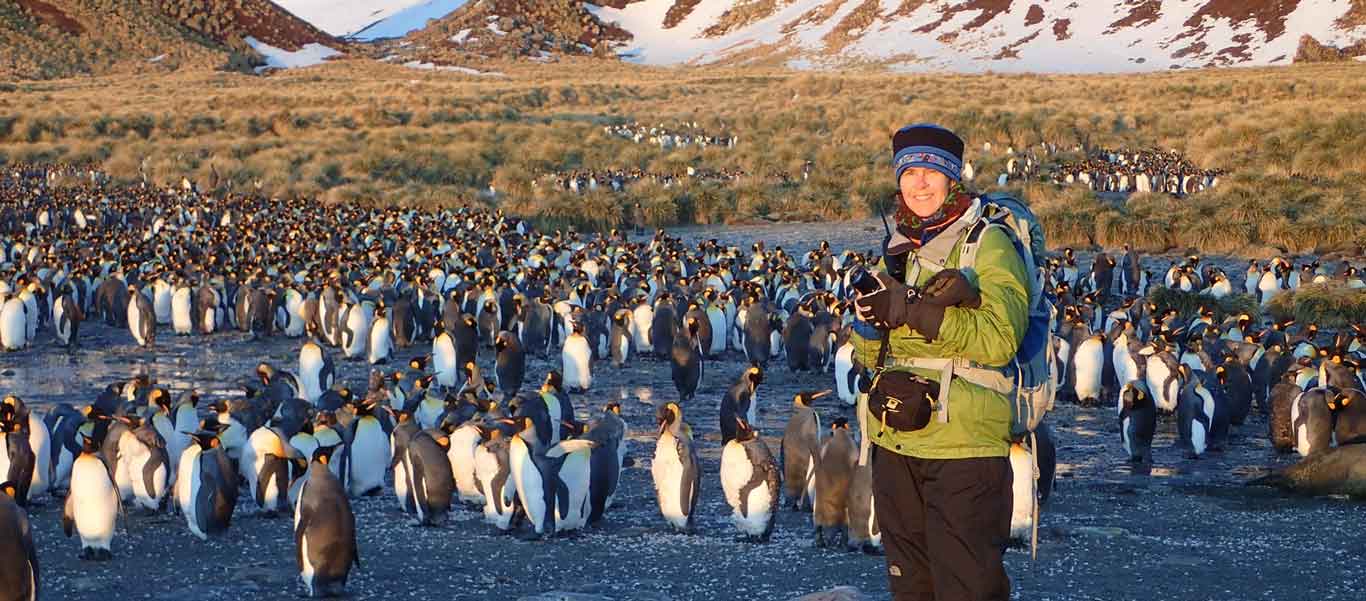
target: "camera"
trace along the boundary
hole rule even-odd
[[[849,278],[850,284],[852,288],[862,294],[870,294],[875,292],[881,288],[882,284],[873,273],[865,268],[861,267],[855,267]]]

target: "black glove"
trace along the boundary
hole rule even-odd
[[[978,308],[981,304],[980,294],[962,272],[956,269],[945,269],[932,276],[925,284],[923,294],[924,302],[944,307],[953,306],[971,308]]]
[[[911,289],[884,272],[876,272],[875,275],[881,287],[870,293],[860,293],[855,297],[854,306],[858,318],[882,330],[892,330],[906,325],[923,335],[927,340],[931,341],[937,338],[944,313],[944,307],[921,302],[918,297],[910,295]]]

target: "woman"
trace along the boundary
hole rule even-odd
[[[865,401],[866,441],[871,442],[875,503],[887,553],[889,587],[895,600],[1008,600],[1009,582],[1003,563],[1011,510],[1011,476],[1008,458],[1012,406],[993,376],[1015,356],[1027,325],[1029,296],[1025,264],[1006,233],[995,227],[976,230],[979,244],[973,265],[960,265],[960,249],[980,217],[982,201],[968,193],[960,180],[964,142],[948,129],[920,123],[903,128],[893,135],[894,168],[899,190],[895,229],[886,241],[877,289],[856,295],[855,306],[860,320],[876,328],[859,327],[854,340],[857,358],[865,365],[884,366],[880,380],[893,381],[897,371],[909,382],[922,382],[916,400],[898,392],[895,401],[921,405],[926,415],[909,425],[879,399],[878,388]]]

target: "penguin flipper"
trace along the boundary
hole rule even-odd
[[[74,511],[73,506],[75,495],[68,493],[63,507],[62,520],[62,528],[65,535],[69,538],[72,536],[75,524],[74,519]]]

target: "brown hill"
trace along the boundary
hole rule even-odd
[[[294,50],[313,42],[341,49],[342,43],[267,0],[0,0],[0,63],[0,77],[19,79],[45,79],[87,74],[156,71],[191,66],[246,68],[259,63],[260,57],[243,41],[249,37],[279,48]]]
[[[438,62],[456,62],[473,58],[506,57],[528,57],[542,59],[562,55],[589,55],[610,56],[611,45],[631,40],[630,34],[614,25],[603,23],[592,14],[581,0],[484,0],[466,4],[452,13],[407,36],[402,47],[413,58]],[[620,8],[640,0],[601,0],[596,5]]]

